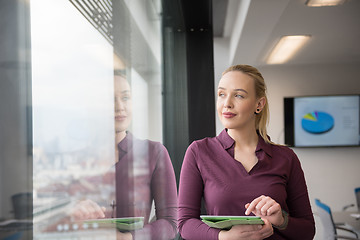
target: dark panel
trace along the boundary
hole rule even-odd
[[[212,32],[210,28],[203,31],[195,31],[187,34],[187,53],[188,85],[189,131],[189,142],[206,137],[213,136],[215,135],[215,106],[214,83],[213,50],[212,52],[213,44]]]
[[[184,0],[183,5],[186,29],[187,55],[188,108],[189,120],[189,143],[195,140],[215,135],[215,106],[214,83],[213,48],[212,8],[212,0],[202,0],[196,1]]]
[[[294,146],[294,99],[292,98],[284,98],[284,118],[285,140],[285,144],[290,146]]]
[[[186,26],[189,31],[192,27],[194,29],[207,28],[212,28],[212,0],[195,0],[197,1],[189,0],[183,0],[181,1],[183,10],[185,26]]]
[[[189,142],[188,127],[189,129],[188,108],[187,100],[186,61],[185,33],[174,31],[169,27],[164,30],[164,56],[163,99],[163,112],[164,144],[168,150],[174,167],[177,183],[179,178],[182,161]]]
[[[178,181],[183,158],[188,145],[194,140],[215,135],[215,122],[213,60],[212,12],[211,6],[211,0],[204,1],[176,0],[163,0],[163,87],[164,144],[167,148],[172,159],[177,179]]]

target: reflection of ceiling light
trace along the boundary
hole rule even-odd
[[[330,6],[334,6],[343,4],[346,0],[307,0],[306,5],[311,7],[315,7]]]
[[[126,66],[122,59],[118,56],[115,54],[113,56],[114,58],[113,59],[114,69],[117,70],[122,70],[126,68]]]
[[[291,36],[283,36],[279,41],[270,54],[267,60],[268,65],[269,64],[280,64],[285,62],[295,55],[296,52],[310,39],[310,35],[295,35]]]

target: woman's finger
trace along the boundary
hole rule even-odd
[[[267,209],[267,215],[271,215],[276,214],[276,213],[281,212],[281,207],[279,203],[278,205],[278,203],[274,201],[274,203],[270,205]]]
[[[267,216],[267,215],[271,215],[271,212],[269,212],[269,209],[275,205],[277,203],[274,200],[268,197],[264,202],[264,203],[263,207],[262,205],[260,211],[262,215]]]
[[[264,239],[265,238],[266,238],[272,235],[273,235],[273,229],[272,225],[267,219],[263,218],[262,219],[264,222],[264,224],[261,230],[260,229],[260,233]]]
[[[245,210],[245,215],[248,215],[255,210],[257,205],[262,199],[262,197],[264,197],[263,195],[259,197],[254,199],[248,206],[246,212]]]
[[[90,200],[84,200],[86,201],[82,201],[77,204],[71,214],[75,219],[80,220],[98,218],[104,218],[105,216],[105,208],[103,207],[101,207],[96,203]]]

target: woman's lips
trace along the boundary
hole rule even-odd
[[[225,112],[221,114],[226,118],[232,118],[236,116],[236,114],[229,112]]]
[[[122,121],[126,119],[128,117],[121,115],[117,116],[115,116],[115,120],[118,121]]]

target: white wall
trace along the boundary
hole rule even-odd
[[[360,72],[360,63],[347,63],[349,64],[328,65],[278,66],[257,67],[263,75],[267,84],[270,107],[270,121],[268,131],[273,141],[280,143],[284,143],[284,130],[283,97],[288,96],[315,95],[338,94],[360,94],[360,88],[359,80]],[[293,148],[300,160],[305,174],[308,187],[310,200],[315,213],[314,199],[318,198],[329,205],[333,211],[340,211],[344,205],[356,202],[354,192],[354,188],[360,186],[360,147],[342,147],[338,148]],[[226,63],[228,58],[223,55],[226,42],[215,39],[214,46],[215,70],[215,79],[219,79],[220,73],[221,63]],[[321,234],[322,228],[315,216],[317,230],[316,239],[321,239]],[[221,124],[217,122],[217,132],[222,130]],[[227,67],[225,66],[222,71]]]

